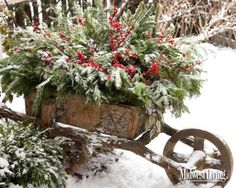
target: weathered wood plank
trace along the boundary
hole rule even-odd
[[[54,99],[48,100],[42,103],[41,110],[41,118],[45,126],[51,125],[54,120],[67,124],[68,124],[86,129],[92,131],[98,131],[107,134],[115,135],[121,137],[133,139],[144,131],[144,123],[148,116],[145,112],[145,110],[138,107],[118,104],[108,104],[104,103],[99,106],[93,103],[86,102],[86,98],[78,95],[68,94],[63,97],[60,105],[56,105]],[[25,95],[26,114],[33,115],[32,108],[35,98],[35,93],[32,93]]]

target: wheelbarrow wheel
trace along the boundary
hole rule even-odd
[[[193,170],[198,170],[198,172],[205,172],[205,174],[208,169],[208,172],[221,172],[221,174],[225,173],[225,177],[218,181],[214,182],[214,185],[219,185],[224,187],[228,182],[230,180],[233,168],[233,157],[228,145],[219,137],[213,134],[203,130],[195,129],[186,129],[180,131],[176,133],[169,139],[164,148],[163,155],[177,162],[182,163],[186,163],[186,168],[188,168],[192,165],[195,169]],[[187,139],[190,140],[191,146],[193,149],[192,153],[189,155],[177,153],[175,151],[176,146],[179,141],[182,142]],[[183,172],[179,177],[169,172],[167,168],[166,171],[167,175],[172,183],[175,184],[182,182],[186,182],[186,179],[183,178]],[[199,178],[189,180],[191,182],[195,182],[195,184],[199,184],[201,179],[201,183],[207,183],[202,179],[198,177]],[[207,148],[207,143],[209,147],[209,143],[216,149],[211,149],[211,152],[209,152],[209,148]],[[208,179],[208,181],[214,181],[209,179]],[[203,156],[201,157],[195,155],[197,155]]]

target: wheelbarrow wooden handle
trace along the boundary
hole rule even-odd
[[[176,133],[180,131],[179,130],[171,127],[171,126],[163,122],[162,125],[161,132],[166,134],[170,136],[172,136]],[[194,143],[193,139],[189,138],[185,138],[180,141],[191,147],[195,146],[194,145]]]
[[[172,173],[178,176],[179,176],[180,172],[180,169],[186,168],[186,166],[180,163],[174,161],[164,156],[158,154],[149,149],[144,145],[134,140],[130,140],[125,138],[120,138],[116,136],[106,135],[94,132],[91,132],[87,130],[78,128],[75,128],[71,126],[65,126],[64,124],[56,123],[55,124],[52,130],[52,135],[57,136],[64,136],[73,140],[79,139],[86,140],[88,145],[96,147],[102,147],[115,149],[117,148],[130,151],[144,158],[149,161],[162,167],[169,170]]]
[[[130,151],[138,155],[143,157],[147,160],[164,168],[169,169],[170,172],[178,176],[180,172],[178,169],[185,168],[185,166],[170,159],[161,155],[155,153],[136,140],[131,140],[123,138],[120,138],[116,136],[107,135],[95,132],[93,132],[83,129],[75,127],[70,126],[66,126],[62,124],[55,122],[49,134],[50,137],[57,137],[57,136],[70,138],[74,141],[86,142],[86,144],[92,146],[97,147],[118,148]],[[35,123],[38,125],[43,126],[40,120],[34,117],[29,116],[22,113],[16,112],[7,107],[2,105],[0,108],[0,118],[7,118],[11,119],[15,121],[25,121]]]
[[[180,130],[174,128],[167,124],[163,122],[161,125],[161,132],[159,133],[163,133],[167,135],[172,136]],[[142,143],[140,144],[146,145],[150,143],[153,138],[151,140],[151,129],[147,131],[140,136],[137,140],[137,142]],[[195,146],[194,145],[194,143],[193,139],[189,138],[184,138],[184,139],[180,141],[191,147]],[[157,133],[156,138],[158,135]]]

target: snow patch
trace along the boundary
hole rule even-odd
[[[188,161],[186,166],[188,166],[190,168],[196,165],[197,162],[203,159],[204,159],[204,158],[206,155],[203,151],[197,150],[193,152],[190,157]]]
[[[8,161],[4,158],[0,157],[0,168],[4,168],[9,166],[9,165]]]

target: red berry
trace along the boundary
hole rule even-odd
[[[107,76],[107,80],[110,80],[111,78],[111,74],[108,74]]]
[[[132,76],[136,73],[136,68],[134,66],[130,65],[131,66],[126,67],[126,71]]]
[[[136,26],[134,25],[136,24],[132,24],[130,29],[132,30],[135,29]]]
[[[115,60],[119,60],[118,59],[123,57],[121,53],[119,52],[118,52],[114,54],[113,57]]]
[[[169,42],[169,44],[173,45],[174,44],[174,40],[172,39],[171,39],[167,42]]]
[[[157,76],[161,75],[160,74],[159,71],[159,64],[160,66],[159,62],[155,62],[155,63],[151,65],[150,70],[151,73]]]
[[[146,33],[146,38],[149,39],[151,38],[151,33],[149,32]]]
[[[78,51],[77,54],[77,56],[82,63],[86,63],[87,59],[87,58],[82,52]]]
[[[77,21],[79,25],[84,26],[84,20],[80,17],[78,17]]]
[[[128,57],[129,55],[129,51],[131,51],[127,48],[125,51],[125,53]]]

